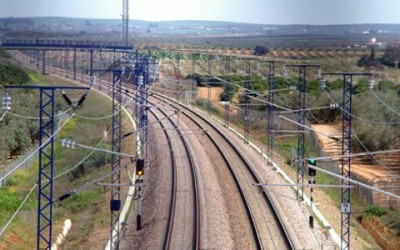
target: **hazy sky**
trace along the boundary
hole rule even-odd
[[[359,23],[400,23],[400,0],[130,0],[130,19],[139,19],[152,21],[171,20],[213,20],[272,24],[336,24]],[[90,18],[120,18],[122,6],[122,0],[0,0],[0,17],[49,16],[83,17]]]

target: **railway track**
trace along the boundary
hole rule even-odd
[[[153,97],[170,105],[176,108],[185,110],[181,113],[186,116],[192,123],[204,131],[207,136],[224,159],[237,185],[246,208],[252,230],[255,236],[256,247],[259,249],[294,249],[294,246],[277,210],[272,201],[268,193],[263,190],[261,192],[252,184],[264,182],[251,163],[241,151],[224,134],[221,130],[211,123],[208,119],[194,111],[181,104],[166,98],[153,92]]]
[[[219,128],[214,125],[204,116],[179,103],[157,93],[153,93],[152,98],[162,102],[176,109],[183,110],[182,114],[195,126],[204,131],[208,138],[224,160],[236,184],[247,213],[254,239],[255,248],[260,249],[294,249],[293,243],[284,225],[280,216],[269,195],[264,189],[261,190],[251,184],[264,182],[252,164],[246,157]],[[166,226],[163,244],[163,249],[185,249],[189,248],[196,249],[200,249],[200,214],[198,192],[198,188],[196,182],[196,172],[194,163],[187,139],[173,119],[166,112],[159,109],[156,111],[149,109],[153,116],[161,123],[170,148],[170,152],[172,169],[171,173],[174,179],[173,183],[169,212],[168,222]],[[178,183],[178,176],[185,176],[186,180],[182,183],[187,183],[189,179],[192,184],[193,198],[191,202],[185,202],[189,196],[183,198],[176,192],[180,190]],[[192,204],[192,218],[189,224],[192,225],[192,230],[186,230],[185,225],[178,222],[188,220],[185,218],[177,218],[182,215],[177,211],[177,207],[183,207],[188,203]],[[179,174],[177,164],[189,166],[190,177],[181,169]],[[62,75],[68,73],[63,69],[52,67],[53,72]],[[124,87],[124,94],[134,98],[131,89]],[[184,232],[191,231],[190,236],[183,237],[177,233],[179,231]],[[83,75],[78,78],[84,81],[90,82],[90,76]],[[108,81],[100,80],[103,85],[109,85]],[[185,152],[186,157],[177,151]],[[169,117],[165,120],[161,117]],[[173,240],[179,238],[178,242]],[[180,148],[184,150],[176,150]]]
[[[150,109],[151,113],[160,124],[167,139],[170,151],[172,174],[172,183],[168,222],[166,226],[165,235],[163,243],[163,249],[200,249],[200,210],[199,195],[195,165],[191,151],[188,145],[188,141],[178,128],[177,124],[167,112],[161,109],[154,110]],[[188,190],[189,188],[192,192],[182,192],[182,190]],[[191,225],[192,230],[189,229]]]
[[[199,190],[197,182],[196,169],[195,163],[193,159],[193,155],[186,137],[178,128],[177,122],[165,111],[160,108],[149,109],[150,112],[160,125],[168,143],[171,162],[171,190],[167,221],[162,246],[163,249],[200,249],[200,213]],[[124,87],[130,91],[124,91],[124,95],[135,98],[132,93],[132,89]],[[113,87],[107,82],[102,80],[102,83],[110,88]]]

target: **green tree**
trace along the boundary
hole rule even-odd
[[[398,68],[398,64],[400,61],[400,43],[391,43],[393,44],[389,44],[386,48],[383,56],[382,56],[380,61],[384,64],[388,66],[393,67],[397,66]]]

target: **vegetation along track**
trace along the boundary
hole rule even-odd
[[[264,183],[263,179],[259,176],[250,162],[238,148],[232,143],[230,139],[225,136],[223,132],[214,125],[203,116],[181,104],[171,100],[159,94],[153,93],[153,97],[170,105],[175,108],[185,110],[181,112],[204,132],[211,141],[224,159],[237,185],[247,212],[255,238],[258,249],[294,249],[294,246],[288,233],[280,217],[278,212],[269,195],[263,188],[262,192],[252,184],[257,183]]]

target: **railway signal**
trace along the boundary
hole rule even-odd
[[[136,175],[140,177],[143,176],[144,172],[144,159],[137,159],[136,162]]]
[[[316,170],[314,168],[310,168],[310,166],[308,170],[308,175],[311,177],[315,177],[316,175]],[[308,162],[309,165],[316,166],[316,160],[314,159],[309,159]]]

